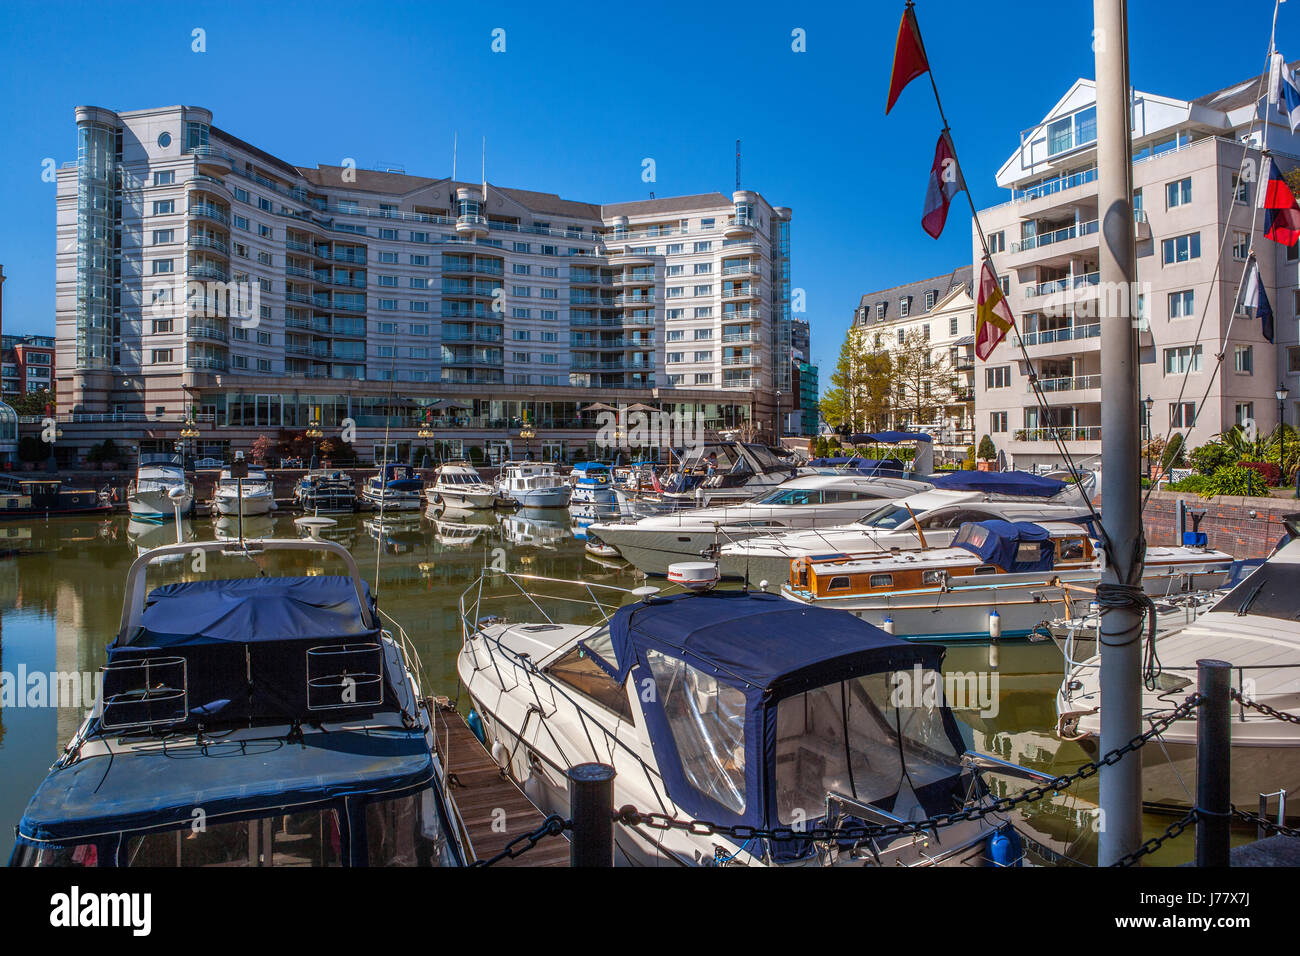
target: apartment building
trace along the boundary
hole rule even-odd
[[[1106,373],[1100,362],[1099,315],[1126,292],[1136,298],[1140,345],[1139,392],[1154,436],[1163,437],[1172,427],[1193,447],[1236,423],[1254,422],[1262,432],[1276,427],[1278,383],[1300,398],[1298,332],[1297,251],[1262,238],[1263,212],[1256,209],[1260,150],[1267,123],[1267,145],[1283,172],[1300,162],[1300,141],[1273,108],[1266,112],[1257,101],[1258,77],[1190,101],[1135,91],[1132,97],[1133,172],[1138,266],[1137,290],[1109,290],[1099,287],[1095,83],[1079,78],[1044,118],[1021,134],[1019,145],[997,174],[997,183],[1011,193],[1007,202],[979,213],[997,269],[1050,408],[1042,411],[1030,388],[1028,366],[1012,336],[1003,341],[976,374],[977,427],[1020,469],[1063,464],[1048,423],[1057,425],[1077,463],[1096,467],[1102,448],[1100,405]],[[1263,338],[1259,321],[1240,310],[1234,298],[1253,244],[1276,320],[1276,345]],[[983,250],[973,230],[974,262],[978,268]],[[1293,401],[1284,414],[1294,425],[1300,410]],[[1223,365],[1216,373],[1216,356],[1223,352]]]
[[[974,441],[975,403],[974,376],[974,302],[972,298],[972,267],[962,265],[949,273],[862,295],[855,314],[852,329],[859,337],[861,346],[870,352],[888,352],[896,356],[914,343],[926,343],[930,371],[925,373],[916,395],[917,383],[896,383],[895,408],[890,415],[889,427],[901,430],[919,430],[934,434],[937,450],[949,456],[962,456]]]
[[[354,420],[362,448],[389,430],[442,419],[430,409],[456,403],[458,435],[472,441],[523,420],[576,436],[582,429],[581,409],[594,401],[653,402],[669,411],[690,407],[719,428],[748,420],[773,424],[777,392],[791,390],[790,211],[748,190],[606,204],[570,200],[544,192],[343,166],[296,167],[214,126],[206,108],[175,106],[119,113],[93,107],[77,108],[78,159],[58,172],[57,338],[60,415],[72,423],[138,423],[140,437],[152,439],[193,412],[216,443],[245,440],[261,432]]]
[[[55,350],[55,338],[48,336],[26,335],[0,335],[0,390],[6,398],[20,396],[27,393],[54,388]]]

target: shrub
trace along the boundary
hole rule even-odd
[[[1213,474],[1221,467],[1235,465],[1238,459],[1237,453],[1225,444],[1221,442],[1209,442],[1191,451],[1190,458],[1192,465],[1199,474],[1208,476]]]
[[[1200,494],[1207,498],[1223,495],[1232,496],[1251,496],[1268,497],[1269,493],[1266,484],[1253,469],[1236,464],[1222,466],[1206,479]]]
[[[1266,486],[1278,486],[1281,482],[1282,478],[1280,466],[1272,462],[1243,461],[1239,463],[1241,467],[1250,469],[1259,473]]]
[[[1183,434],[1179,432],[1174,432],[1165,448],[1160,460],[1162,469],[1166,471],[1172,468],[1178,468],[1184,465],[1186,456],[1185,441]]]
[[[1196,494],[1202,494],[1209,480],[1208,476],[1198,474],[1194,474],[1176,482],[1172,482],[1167,485],[1168,490]]]
[[[997,456],[996,448],[990,436],[986,434],[981,438],[978,448],[977,456],[980,460],[987,461],[993,461]]]

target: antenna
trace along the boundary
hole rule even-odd
[[[456,181],[457,145],[458,145],[458,133],[454,131],[453,138],[453,158],[451,179],[453,183]]]
[[[736,191],[740,191],[741,187],[741,139],[736,139],[736,163],[735,186]]]
[[[482,142],[482,198],[485,202],[487,198],[486,167],[486,138],[484,135]]]

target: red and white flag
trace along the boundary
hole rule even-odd
[[[965,187],[948,131],[946,130],[940,135],[936,148],[926,195],[922,221],[923,229],[933,238],[938,239],[943,231],[952,198]]]
[[[903,89],[914,79],[929,70],[929,66],[912,6],[909,1],[901,18],[897,39],[885,114],[889,113]]]

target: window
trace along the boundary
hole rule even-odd
[[[1202,345],[1168,348],[1164,352],[1164,368],[1165,374],[1197,373],[1201,371],[1202,361]]]
[[[1004,411],[990,413],[990,431],[993,433],[1005,433],[1008,429],[1008,412]]]
[[[1165,265],[1196,259],[1200,257],[1200,237],[1198,232],[1162,241],[1162,260]]]
[[[1192,428],[1195,420],[1195,403],[1188,402],[1170,404],[1170,426],[1175,428],[1182,427]]]
[[[925,310],[928,311],[933,308],[937,297],[937,292],[933,290],[925,292],[924,305]]]
[[[1096,138],[1096,109],[1094,105],[1069,116],[1050,123],[1047,130],[1048,146],[1049,155],[1055,155],[1093,142]]]
[[[694,274],[697,275],[710,274],[712,271],[712,263],[696,263],[694,266]]]
[[[1300,373],[1300,346],[1291,346],[1287,348],[1288,364],[1288,373]]]
[[[712,373],[696,373],[694,377],[694,383],[698,385],[704,385],[711,384],[713,380],[713,376]]]
[[[161,274],[171,274],[174,270],[174,260],[170,259],[152,260],[152,273],[156,275]]]
[[[152,320],[152,330],[154,334],[163,333],[169,333],[173,331],[173,319]]]
[[[1194,290],[1183,290],[1168,294],[1168,314],[1170,319],[1194,316]]]
[[[1167,208],[1171,209],[1190,204],[1192,197],[1192,186],[1190,177],[1166,184],[1166,194]]]
[[[1249,345],[1237,346],[1234,349],[1234,368],[1237,373],[1246,374],[1253,374],[1253,347]]]
[[[949,335],[954,336],[958,334],[958,317],[952,316],[949,321]]]
[[[1010,366],[998,366],[985,369],[986,375],[986,388],[990,389],[1010,387]]]
[[[710,252],[712,243],[708,241],[694,242],[693,252],[698,253]]]
[[[152,352],[152,364],[168,363],[172,362],[172,349],[154,349]]]
[[[694,329],[694,336],[695,340],[711,340],[713,336],[713,330],[706,328]]]
[[[174,240],[174,230],[169,229],[165,230],[157,230],[153,231],[153,244],[155,245],[172,243]]]
[[[1250,201],[1250,181],[1242,177],[1241,173],[1235,173],[1232,178],[1232,187],[1234,203],[1249,205]]]
[[[378,261],[383,264],[398,264],[398,253],[385,251],[380,251],[378,255]],[[395,276],[393,280],[395,285]]]
[[[1005,251],[1005,234],[1003,230],[987,235],[987,240],[990,253],[1000,253]]]
[[[172,185],[175,181],[175,175],[174,171],[155,171],[153,175],[153,186],[159,186]]]
[[[272,372],[272,363],[270,359],[260,358],[257,361],[257,371],[262,372]]]
[[[173,214],[175,210],[175,200],[163,200],[153,202],[153,215]]]
[[[547,674],[631,723],[634,718],[625,688],[614,681],[583,647],[576,646],[546,667]]]
[[[398,300],[390,298],[380,298],[378,301],[378,309],[382,311],[396,311],[398,308]]]
[[[379,274],[377,277],[377,284],[381,287],[389,287],[396,288],[398,285],[398,277],[394,275],[387,275]]]
[[[531,266],[528,264],[514,263],[512,266],[512,272],[516,275],[529,275],[531,272]]]
[[[1235,424],[1244,428],[1248,427],[1248,423],[1254,421],[1254,413],[1253,402],[1235,403]]]
[[[1246,232],[1238,231],[1233,231],[1233,237],[1232,254],[1235,261],[1246,261],[1250,246],[1249,236]]]
[[[911,296],[906,296],[899,299],[899,317],[907,317],[910,313],[910,306]]]
[[[702,362],[711,361],[713,354],[711,350],[698,350],[694,352],[694,362]]]

